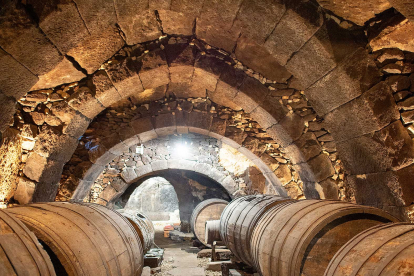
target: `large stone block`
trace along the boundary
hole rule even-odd
[[[135,167],[135,172],[137,176],[137,177],[141,177],[146,175],[152,173],[153,170],[152,169],[151,164],[147,164],[147,165],[137,167],[136,169]]]
[[[166,96],[167,87],[168,86],[164,85],[153,89],[149,89],[145,90],[142,92],[137,94],[133,94],[132,97],[134,100],[134,102],[138,104],[145,103],[162,99]]]
[[[234,110],[240,110],[243,108],[239,106],[233,101],[238,92],[239,91],[226,83],[221,81],[218,81],[217,86],[215,91],[208,91],[207,94],[210,99],[214,102],[218,104],[223,106],[228,107]]]
[[[169,73],[168,66],[164,65],[159,67],[148,71],[142,72],[141,71],[139,75],[142,82],[142,86],[146,89],[156,88],[157,87],[168,84],[169,82]]]
[[[242,36],[238,41],[235,53],[237,58],[245,65],[255,71],[260,73],[268,79],[276,81],[281,83],[285,83],[292,75],[281,65],[279,63],[264,47],[258,44],[254,41],[244,36]]]
[[[334,167],[333,167],[328,155],[324,154],[320,154],[320,155],[308,161],[308,163],[310,167],[314,174],[315,178],[316,181],[319,182],[326,179],[331,176],[334,175],[335,171]]]
[[[373,51],[377,51],[386,48],[396,48],[400,49],[404,51],[414,52],[414,23],[406,19],[399,24],[384,29],[380,34],[370,41],[370,46],[372,47]]]
[[[121,97],[124,98],[141,93],[144,89],[141,82],[140,78],[138,74],[142,67],[142,63],[141,59],[132,60],[128,58],[123,60],[122,60],[105,65],[105,69]]]
[[[285,130],[293,141],[295,141],[301,137],[305,128],[305,122],[302,117],[301,117],[294,113],[288,113],[280,122],[280,124]]]
[[[42,75],[53,69],[63,58],[56,49],[44,35],[41,31],[34,23],[22,6],[16,7],[16,1],[8,1],[7,4],[2,3],[2,10],[0,13],[0,44],[1,48],[10,54],[32,72],[37,75]]]
[[[172,11],[179,12],[186,14],[191,15],[195,18],[196,17],[200,14],[203,4],[204,0],[172,0],[170,8]]]
[[[121,100],[121,97],[109,78],[107,74],[104,70],[98,70],[92,77],[92,82],[94,86],[95,94],[95,96],[104,107],[108,107],[113,104]]]
[[[42,175],[38,184],[36,185],[32,200],[34,202],[42,202],[53,201],[55,198],[59,187],[59,183],[62,173],[64,162],[60,161],[49,161],[45,167]]]
[[[67,54],[75,59],[79,64],[83,68],[90,74],[94,72],[101,67],[104,62],[112,56],[124,45],[124,41],[115,27],[111,28],[108,28],[105,32],[95,33],[78,43],[76,47],[71,49]]]
[[[349,21],[351,21],[361,26],[365,25],[365,22],[373,18],[378,14],[392,7],[387,0],[345,0],[341,1],[325,0],[318,0],[318,2],[322,7],[331,11],[337,15]]]
[[[68,101],[69,106],[78,111],[86,117],[90,119],[92,119],[102,111],[106,108],[93,96],[93,95],[91,90],[87,87],[82,87],[78,89],[78,91],[71,96]]]
[[[264,101],[262,102],[261,107],[269,113],[275,120],[279,122],[287,115],[289,110],[288,111],[287,107],[280,103],[279,99],[275,97],[268,95]]]
[[[165,45],[165,50],[166,57],[169,67],[184,66],[194,66],[195,61],[195,57],[197,53],[197,49],[193,46],[186,44],[169,44]]]
[[[210,1],[204,1],[202,10],[196,24],[196,31],[197,37],[204,40],[208,43],[217,47],[222,48],[229,52],[233,50],[240,32],[237,30],[231,30],[231,28],[242,3],[242,0],[235,0],[225,1],[214,0]]]
[[[23,173],[30,179],[34,181],[39,182],[40,179],[46,166],[48,161],[46,157],[42,156],[35,152],[32,152],[29,156],[23,169]]]
[[[20,177],[18,183],[17,188],[14,195],[14,199],[18,201],[20,205],[31,203],[34,192],[35,191],[36,183],[27,179],[23,177]]]
[[[302,154],[306,161],[318,155],[321,151],[322,150],[320,145],[314,133],[310,132],[306,132],[308,133],[303,134],[295,143],[299,149],[300,149]]]
[[[158,10],[159,16],[161,21],[161,25],[164,33],[172,35],[180,35],[189,36],[193,34],[193,30],[195,25],[195,18],[191,15],[185,14],[181,12],[177,12],[169,10]]]
[[[72,137],[68,135],[64,135],[57,131],[55,128],[47,126],[43,126],[41,130],[36,139],[36,143],[33,151],[47,158],[54,160],[58,160],[66,162],[70,159],[77,146],[78,142],[77,138]]]
[[[264,46],[281,65],[285,65],[289,58],[305,44],[315,33],[323,23],[323,14],[318,11],[318,7],[310,1],[303,2],[301,1],[299,5],[286,10],[285,14],[278,23],[273,31],[265,42]]]
[[[194,111],[189,114],[187,124],[189,126],[202,129],[209,131],[211,127],[212,123],[212,116],[208,113],[202,112],[198,112]]]
[[[269,93],[269,91],[261,82],[254,78],[250,77],[246,77],[241,86],[239,92],[233,100],[235,104],[243,108],[246,113],[250,113],[251,112],[264,101],[266,97]]]
[[[153,130],[154,128],[152,124],[151,119],[150,117],[144,117],[146,118],[135,119],[137,120],[132,120],[130,123],[131,126],[134,130],[136,134],[138,134]]]
[[[169,67],[169,71],[170,75],[171,83],[176,84],[174,83],[178,83],[191,84],[194,73],[194,67],[192,66],[185,65],[183,66],[179,66]]]
[[[139,0],[130,1],[128,0],[116,0],[114,2],[118,17],[118,23],[125,34],[127,44],[131,45],[148,41],[154,40],[160,37],[162,34],[159,28],[157,20],[154,11],[148,10],[149,6],[149,1]]]
[[[324,199],[337,200],[339,199],[338,185],[335,182],[335,181],[329,178],[319,183],[322,188],[324,196]]]
[[[175,123],[175,118],[174,114],[168,113],[158,114],[154,119],[154,127],[155,129],[168,127],[177,125]]]
[[[145,55],[141,56],[142,67],[139,73],[140,78],[142,82],[144,89],[148,89],[157,87],[163,85],[169,84],[169,72],[166,57],[164,51],[157,49],[159,50],[152,51]]]
[[[277,143],[281,145],[282,147],[286,147],[292,143],[293,143],[293,141],[289,134],[284,128],[284,127],[279,124],[276,124],[266,130],[267,134]]]
[[[242,108],[234,103],[233,99],[237,94],[240,87],[245,79],[246,75],[242,70],[236,69],[229,65],[224,65],[223,69],[216,87],[215,91],[208,91],[208,95],[212,101],[216,103],[230,108],[234,110],[239,110]]]
[[[113,0],[76,0],[75,2],[78,10],[88,29],[92,33],[98,33],[104,31],[109,27],[115,26],[117,22],[117,18]]]
[[[408,0],[388,0],[389,3],[402,14],[408,19],[412,22],[414,22],[414,4],[412,1]]]
[[[282,1],[264,0],[257,0],[255,1],[243,1],[238,12],[232,28],[237,30],[241,30],[242,33],[247,36],[258,42],[261,45],[272,32],[286,10],[286,8]]]
[[[385,171],[390,170],[397,170],[413,163],[414,159],[414,147],[413,142],[408,133],[400,121],[396,121],[383,129],[379,131],[338,143],[337,148],[341,159],[348,173],[355,175]]]
[[[387,206],[404,206],[405,202],[402,198],[401,188],[398,177],[396,176],[394,172],[383,172],[381,173],[368,174],[364,175],[348,176],[346,179],[350,188],[354,191],[355,199],[357,204],[373,206],[380,208]],[[408,204],[411,204],[412,198]]]
[[[330,131],[337,142],[346,140],[376,131],[380,130],[391,122],[400,118],[400,116],[391,92],[390,88],[386,83],[381,82],[363,94],[358,98],[341,106],[329,113],[325,117],[325,125]]]
[[[305,91],[305,93],[316,112],[321,116],[359,96],[380,81],[380,74],[373,60],[363,48],[359,48],[357,51],[347,58],[331,72],[324,77]]]
[[[9,97],[13,97],[17,100],[26,94],[30,89],[38,80],[38,78],[22,65],[9,55],[0,48],[0,90],[2,94]],[[2,115],[0,118],[4,118]]]
[[[294,76],[291,86],[298,89],[303,90],[307,88],[322,77],[346,57],[353,52],[357,46],[349,32],[340,28],[334,21],[327,21],[301,49],[293,55],[291,59],[287,62],[286,67]]]
[[[0,92],[0,102],[2,103],[2,107],[0,110],[0,133],[2,133],[8,128],[11,121],[15,112],[16,103],[14,99],[12,97],[8,97],[4,95]]]
[[[111,185],[108,185],[99,195],[100,198],[105,200],[109,202],[110,201],[116,196],[117,192]]]
[[[75,3],[71,1],[63,0],[47,1],[49,2],[38,0],[28,0],[27,3],[37,16],[39,21],[39,25],[42,30],[58,49],[64,54],[76,46],[80,42],[89,37],[89,31],[79,13]]]
[[[62,61],[57,64],[57,66],[50,71],[43,75],[39,76],[39,80],[30,90],[37,90],[51,88],[55,87],[62,84],[75,82],[80,80],[86,77],[84,73],[75,68],[73,64],[65,57]]]

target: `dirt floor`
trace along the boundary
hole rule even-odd
[[[184,250],[189,249],[192,245],[192,241],[174,241],[169,238],[164,238],[163,232],[157,231],[155,234],[155,244],[159,247],[165,249],[164,255],[164,259],[161,266],[161,271],[152,275],[159,276],[220,276],[223,274],[220,272],[206,271],[205,268],[209,261],[209,259],[205,258],[198,259],[196,253],[189,253]]]

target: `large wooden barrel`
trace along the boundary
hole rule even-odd
[[[119,209],[118,212],[129,220],[129,221],[133,226],[137,232],[140,238],[143,245],[144,252],[146,252],[151,248],[154,243],[155,230],[152,221],[141,212],[138,212],[133,210]]]
[[[194,234],[198,239],[202,243],[208,247],[212,245],[205,242],[205,225],[207,221],[215,220],[219,220],[222,212],[229,202],[225,200],[214,198],[213,199],[209,199],[202,202],[197,205],[192,214],[190,224]]]
[[[92,204],[79,204],[63,202],[45,203],[33,204],[7,209],[7,213],[12,213],[26,225],[29,229],[33,231],[37,238],[47,244],[59,260],[68,275],[141,275],[143,264],[143,250],[138,234],[128,220],[118,213],[100,205]]]
[[[318,276],[322,274],[337,251],[348,241],[360,232],[376,225],[398,220],[380,209],[338,201],[323,200],[304,200],[300,201],[286,202],[276,205],[262,216],[253,232],[251,248],[255,266],[265,276],[273,276],[277,275],[290,276],[304,275],[309,276]]]
[[[56,276],[55,271],[52,263],[47,253],[43,248],[33,233],[20,221],[13,215],[0,210],[0,275],[5,276],[10,276],[15,275],[20,276],[24,275],[31,276]]]
[[[403,275],[412,275],[414,271],[414,225],[406,223],[377,225],[357,235],[340,249],[331,261],[325,273],[325,276],[351,276],[364,275],[374,276]]]
[[[286,201],[290,201],[291,199],[278,196],[256,195],[250,195],[235,199],[224,209],[220,221],[220,232],[222,240],[238,259],[249,265],[253,265],[250,251],[251,237],[258,220],[271,208],[276,205]]]

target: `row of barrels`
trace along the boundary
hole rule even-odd
[[[119,275],[141,275],[143,267],[143,260],[144,250],[152,245],[153,239],[153,232],[152,223],[145,218],[138,217],[140,214],[129,212],[123,215],[100,205],[92,204],[82,204],[62,202],[53,202],[20,206],[6,209],[0,212],[0,275]]]
[[[264,276],[296,276],[300,275],[313,276],[348,276],[411,275],[414,271],[414,224],[399,223],[398,219],[384,211],[376,208],[338,201],[324,200],[306,200],[298,201],[278,196],[256,195],[239,197],[226,206],[221,214],[219,228],[220,238],[239,260],[255,268]],[[207,227],[205,237],[217,235],[217,221],[206,223]]]

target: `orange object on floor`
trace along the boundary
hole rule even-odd
[[[174,228],[172,225],[168,225],[164,227],[164,231],[168,231],[166,230],[170,231],[175,229]]]

